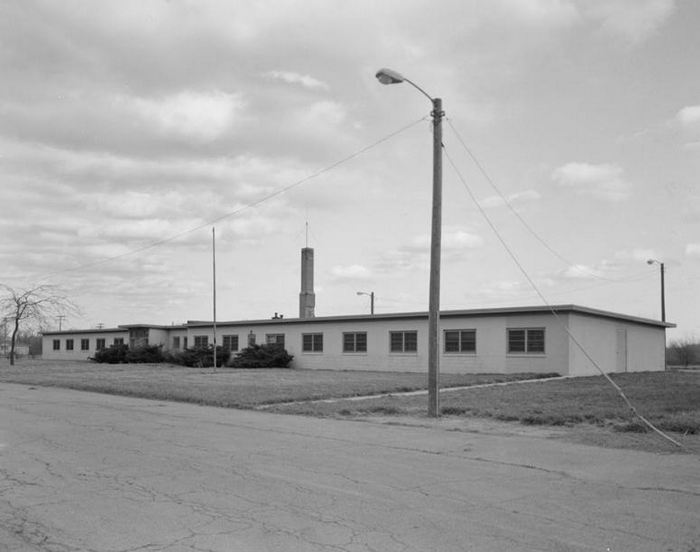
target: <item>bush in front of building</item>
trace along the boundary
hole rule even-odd
[[[91,360],[100,363],[110,363],[108,364],[126,363],[127,361],[128,346],[124,344],[116,344],[104,349],[97,350]]]
[[[160,363],[164,361],[164,357],[161,345],[146,345],[137,347],[133,349],[129,349],[128,345],[121,344],[112,345],[108,348],[96,351],[95,355],[91,360],[100,363],[107,363],[111,364],[124,363]]]
[[[184,349],[180,351],[171,352],[166,355],[166,360],[171,363],[189,367],[213,367],[213,345],[205,347],[199,347]],[[217,360],[217,366],[224,366],[229,359],[230,353],[228,350],[224,350],[222,346],[217,346],[216,350]]]
[[[288,368],[293,358],[281,344],[271,343],[272,344],[252,345],[243,349],[234,356],[229,365],[234,368]]]

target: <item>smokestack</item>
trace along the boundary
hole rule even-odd
[[[314,318],[315,314],[315,295],[313,290],[314,262],[314,252],[313,248],[306,247],[301,249],[301,291],[299,297],[299,318],[305,319],[308,318]]]

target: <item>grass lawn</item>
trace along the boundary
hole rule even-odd
[[[14,366],[0,365],[0,382],[62,387],[74,389],[163,400],[170,400],[233,408],[254,408],[262,405],[336,397],[346,397],[427,389],[427,375],[414,373],[394,373],[355,371],[268,369],[262,370],[249,370],[225,368],[191,368],[166,364],[122,364],[112,365],[87,362],[21,360]],[[532,374],[496,375],[445,375],[441,379],[442,386],[461,386],[542,377]]]
[[[58,362],[22,360],[14,367],[0,364],[0,381],[41,386],[52,386],[162,400],[169,400],[232,408],[264,408],[272,412],[320,416],[347,417],[383,416],[390,421],[395,416],[426,418],[427,395],[409,396],[396,395],[351,401],[349,397],[427,389],[427,374],[316,370],[245,370],[225,368],[203,369],[161,364],[106,365],[87,362]],[[543,426],[601,429],[618,436],[644,432],[648,429],[634,417],[624,402],[603,377],[590,377],[550,380],[531,374],[441,374],[442,388],[541,378],[512,385],[441,391],[441,413],[454,420],[476,418]],[[700,437],[700,371],[666,371],[668,372],[616,374],[612,376],[641,414],[663,430],[688,439]],[[329,398],[339,399],[329,402],[313,402]]]
[[[521,384],[448,391],[441,393],[441,411],[443,415],[489,418],[504,421],[515,421],[528,424],[561,426],[586,423],[609,427],[619,431],[642,432],[648,430],[632,413],[610,384],[602,376],[530,382]],[[665,431],[687,434],[700,434],[700,373],[670,372],[616,374],[612,376],[641,414]],[[359,401],[341,401],[330,403],[302,403],[272,407],[273,411],[320,416],[354,416],[371,414],[420,415],[425,411],[425,396],[393,396]]]

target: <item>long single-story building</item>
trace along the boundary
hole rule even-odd
[[[544,306],[443,311],[440,316],[440,371],[447,373],[504,373],[531,372],[581,376],[599,373],[576,342],[581,345],[605,372],[650,371],[663,370],[665,366],[665,330],[674,324],[574,305],[560,305],[551,307]],[[281,343],[294,358],[292,368],[308,369],[358,370],[428,372],[428,314],[424,312],[409,313],[287,318],[216,322],[216,342],[233,353],[252,343]],[[48,359],[85,360],[93,356],[97,350],[119,343],[131,345],[156,344],[170,351],[213,344],[213,323],[209,321],[190,321],[185,324],[169,326],[142,324],[123,325],[116,328],[43,333],[43,358]]]

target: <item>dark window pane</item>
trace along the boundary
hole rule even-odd
[[[445,331],[445,352],[459,352],[459,347],[460,343],[459,341],[460,331]]]
[[[413,352],[417,351],[417,332],[413,331],[414,332],[405,332],[404,337],[404,350],[407,352]]]
[[[391,352],[403,352],[403,332],[390,332],[390,348]]]
[[[356,334],[356,352],[367,352],[367,334],[363,332]]]
[[[525,330],[508,330],[508,351],[512,353],[525,352]]]
[[[527,348],[528,352],[535,353],[544,353],[545,349],[544,333],[544,329],[532,329],[528,330],[527,337]]]

